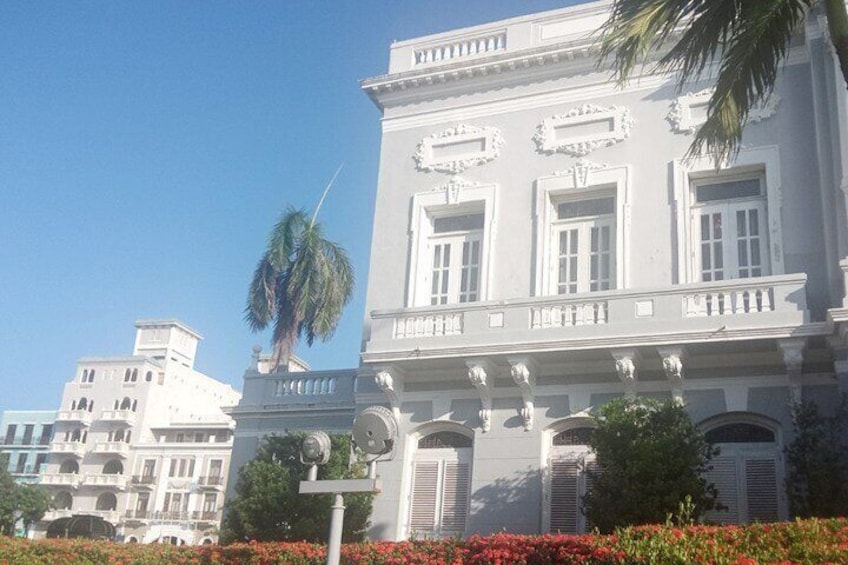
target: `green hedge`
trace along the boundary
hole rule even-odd
[[[415,541],[394,543],[384,542],[344,545],[341,562],[349,564],[382,565],[534,565],[561,564],[610,565],[648,564],[652,565],[703,564],[717,565],[812,564],[848,564],[848,518],[825,520],[805,520],[792,523],[762,524],[740,527],[695,526],[686,528],[667,526],[651,526],[621,529],[611,536],[571,536],[559,535],[525,536],[502,534],[485,537],[473,536],[465,540]],[[322,565],[325,559],[325,547],[303,543],[254,543],[225,546],[176,547],[167,545],[143,545],[84,540],[51,540],[31,541],[0,537],[0,565]]]

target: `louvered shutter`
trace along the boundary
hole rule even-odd
[[[469,491],[469,463],[444,462],[444,475],[442,492],[441,531],[446,532],[462,533],[465,529],[465,523],[468,505]]]
[[[778,494],[776,470],[776,462],[774,458],[754,458],[745,460],[745,476],[747,492],[748,522],[774,522],[779,520],[778,507]]]
[[[585,507],[583,501],[583,497],[592,491],[595,485],[596,480],[596,476],[600,471],[600,467],[593,456],[585,460],[584,478],[584,490],[580,494],[580,498],[578,502],[578,506],[581,513],[585,515]],[[591,530],[594,526],[589,520],[587,515],[583,532]]]
[[[552,460],[551,465],[550,521],[550,528],[551,532],[577,533],[579,461],[575,460]]]
[[[439,466],[439,462],[417,462],[414,466],[412,496],[410,518],[410,530],[415,531],[433,531],[435,527]]]
[[[737,465],[735,457],[718,457],[712,460],[712,468],[705,476],[708,482],[714,483],[718,491],[718,504],[723,508],[719,510],[715,509],[706,513],[705,517],[711,522],[735,524],[740,522],[738,503],[738,488]]]

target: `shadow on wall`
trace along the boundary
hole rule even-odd
[[[542,483],[541,470],[528,467],[526,471],[516,471],[512,477],[500,477],[472,493],[471,508],[467,533],[485,535],[505,531],[517,534],[534,534],[540,532]]]

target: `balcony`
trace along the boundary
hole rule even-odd
[[[125,410],[105,410],[101,412],[100,420],[103,421],[123,424],[131,426],[135,424],[136,418],[136,413],[129,409]]]
[[[86,426],[90,425],[92,418],[92,414],[85,410],[64,410],[57,412],[56,422],[79,423]]]
[[[118,524],[121,520],[121,516],[120,512],[113,510],[80,510],[75,512],[75,514],[84,515],[96,516],[101,518],[106,521],[111,523],[114,525]]]
[[[133,475],[131,481],[132,486],[139,489],[145,489],[149,490],[155,487],[157,479],[155,476],[147,475]]]
[[[220,476],[204,476],[198,478],[198,487],[202,489],[219,490],[223,490],[224,477]]]
[[[53,521],[57,519],[64,518],[72,516],[75,512],[70,509],[54,509],[46,512],[42,518],[42,521],[49,522]]]
[[[73,455],[77,457],[83,457],[86,450],[86,444],[79,441],[55,441],[50,444],[50,451],[53,453],[66,454]]]
[[[40,484],[47,486],[57,486],[73,488],[78,487],[81,481],[80,475],[72,473],[45,473],[40,476]]]
[[[195,511],[191,513],[192,520],[197,522],[216,523],[220,521],[221,517],[221,510],[217,511]]]
[[[97,442],[93,451],[93,452],[98,454],[115,455],[125,458],[128,456],[130,447],[126,442],[107,441],[105,442]]]
[[[374,311],[372,315],[372,332],[362,359],[367,362],[405,361],[413,351],[416,359],[490,354],[493,349],[500,354],[662,344],[745,339],[789,337],[810,319],[806,304],[806,274],[795,274],[769,277],[672,286],[660,289],[620,290],[457,305]]]
[[[83,476],[82,484],[83,486],[92,487],[99,487],[114,488],[119,490],[123,490],[126,488],[128,481],[128,477],[120,474],[87,474]]]
[[[124,517],[124,521],[128,523],[133,522],[142,523],[147,521],[151,519],[153,512],[146,510],[127,510]]]

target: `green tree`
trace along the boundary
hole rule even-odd
[[[305,435],[298,433],[286,436],[267,436],[260,446],[255,458],[240,468],[234,494],[226,503],[220,539],[224,544],[251,539],[262,541],[298,541],[323,542],[327,539],[333,495],[299,495],[299,481],[306,479],[309,466],[300,463],[299,451]],[[335,435],[330,437],[333,446],[328,464],[319,467],[319,479],[361,478],[365,476],[365,466],[358,461],[350,462],[350,437],[346,435]],[[344,542],[362,541],[371,511],[372,494],[345,494]]]
[[[331,180],[310,219],[305,211],[289,208],[274,227],[269,237],[267,247],[255,270],[249,289],[244,319],[254,332],[264,330],[273,320],[273,359],[274,369],[286,363],[298,339],[304,336],[311,347],[317,337],[324,342],[334,333],[344,308],[351,298],[354,286],[354,272],[344,248],[324,237],[322,226],[316,222],[317,213],[333,181]]]
[[[52,499],[49,492],[44,488],[38,485],[19,485],[17,491],[17,509],[20,513],[20,517],[24,527],[24,534],[28,533],[30,528],[35,522],[39,521],[52,506]]]
[[[590,444],[596,454],[599,472],[592,475],[594,483],[584,500],[589,522],[603,532],[609,532],[620,526],[664,522],[668,516],[678,510],[680,504],[688,495],[694,505],[695,516],[713,507],[716,495],[714,487],[708,484],[703,477],[715,450],[706,442],[682,406],[672,402],[660,402],[649,399],[630,400],[617,399],[600,407]]]
[[[35,485],[21,485],[16,483],[8,470],[8,454],[0,454],[0,535],[6,535],[11,536],[15,535],[15,525],[18,518],[23,522],[25,530],[28,530],[31,524],[41,519],[51,506],[51,499],[49,493],[42,487]]]
[[[601,63],[611,60],[614,73],[620,83],[625,83],[638,65],[645,63],[653,53],[662,53],[656,64],[656,71],[678,71],[678,92],[688,83],[712,72],[712,64],[717,63],[716,87],[708,106],[707,119],[698,132],[689,150],[689,156],[709,151],[721,162],[738,150],[744,125],[750,110],[771,93],[775,84],[779,68],[786,55],[792,34],[802,28],[806,15],[819,0],[614,0],[610,18],[601,30]],[[831,38],[839,59],[844,80],[848,83],[848,14],[844,0],[822,0]]]
[[[848,511],[848,446],[845,441],[848,430],[848,402],[843,395],[842,404],[829,416],[822,415],[815,403],[805,402],[795,406],[793,413],[794,438],[786,449],[788,472],[786,483],[787,493],[793,515],[803,517],[831,517],[844,516]]]

